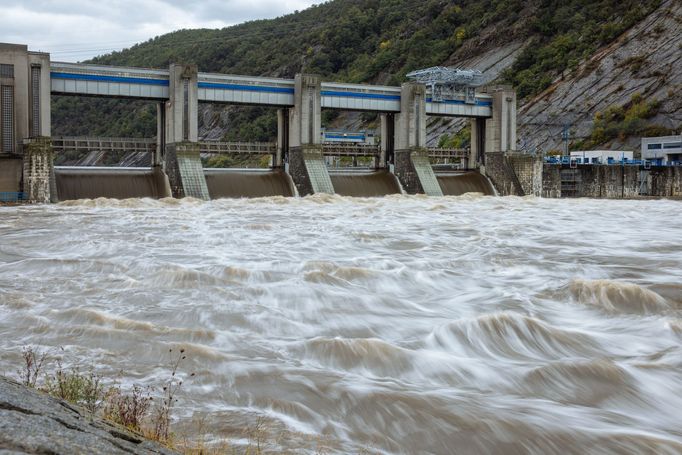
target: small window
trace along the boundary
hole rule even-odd
[[[662,144],[658,143],[659,144],[648,144],[648,149],[651,150],[659,150],[662,148]]]
[[[682,148],[682,142],[677,142],[679,143],[665,143],[663,146],[664,149],[671,149],[678,148]]]
[[[14,65],[8,64],[0,64],[0,78],[14,78]]]

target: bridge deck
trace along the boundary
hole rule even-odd
[[[134,98],[164,101],[169,99],[169,70],[68,63],[50,62],[51,90],[53,94]],[[294,79],[272,78],[204,73],[198,73],[198,101],[202,102],[289,107],[294,105]],[[321,87],[321,106],[325,108],[361,111],[388,112],[400,112],[400,87],[363,84],[353,84],[322,82]],[[438,102],[432,101],[427,91],[426,113],[430,115],[479,117],[489,117],[493,114],[491,97],[486,94],[477,94],[473,103],[468,103],[464,94],[455,98]]]

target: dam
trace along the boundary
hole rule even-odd
[[[327,82],[313,74],[298,74],[292,79],[201,73],[195,65],[171,64],[166,70],[52,62],[49,54],[29,51],[26,45],[0,44],[1,88],[0,192],[35,203],[94,197],[192,197],[202,199],[306,195],[322,193],[363,196],[374,196],[403,193],[439,196],[474,191],[490,194],[494,192],[481,174],[487,154],[512,150],[516,141],[516,95],[510,88],[493,86],[443,95],[420,82],[406,82],[401,87]],[[105,138],[64,138],[51,136],[51,95],[147,100],[157,104],[157,134],[155,138],[109,140]],[[277,141],[272,143],[202,143],[198,137],[198,102],[273,107],[277,112]],[[327,144],[321,141],[321,113],[323,109],[372,112],[379,116],[379,145]],[[86,153],[103,153],[121,147],[135,154],[149,154],[149,168],[86,169],[54,166],[55,155],[76,149]],[[426,116],[464,117],[471,123],[471,146],[469,150],[450,150],[426,147]],[[212,153],[260,153],[271,156],[269,170],[204,169],[201,161],[202,147]],[[371,157],[373,163],[369,169],[328,170],[324,162],[326,156]],[[460,172],[437,175],[432,165],[433,158],[451,157],[460,163]]]

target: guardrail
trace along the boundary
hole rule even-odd
[[[560,158],[550,157],[545,157],[544,162],[547,164],[553,164],[574,166],[581,165],[602,165],[625,166],[644,166],[645,168],[653,166],[682,166],[682,161],[676,161],[660,162],[656,160],[650,160],[632,159],[620,160],[608,159],[605,163],[600,160],[593,162],[586,161],[589,159],[582,160],[584,159],[582,157],[574,158],[564,157]]]
[[[429,158],[445,158],[449,159],[460,158],[468,158],[469,154],[469,151],[465,149],[437,148],[439,147],[427,147]]]
[[[198,143],[200,144],[200,153],[205,154],[243,153],[252,154],[272,154],[276,153],[277,147],[277,143],[265,142],[230,142],[208,141],[203,141]]]
[[[376,145],[349,143],[325,143],[323,146],[323,155],[328,156],[360,156],[373,157],[379,155],[379,147]]]
[[[156,139],[142,138],[103,138],[81,137],[52,137],[52,144],[55,153],[63,153],[68,151],[85,152],[97,151],[110,152],[148,153],[156,151]]]

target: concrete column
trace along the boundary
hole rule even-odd
[[[26,199],[31,202],[42,203],[57,202],[56,185],[54,181],[53,151],[50,137],[37,137],[35,138],[27,139],[23,147],[24,151],[23,188]]]
[[[319,76],[306,74],[296,74],[295,79],[294,107],[289,110],[289,141],[288,164],[287,168],[300,196],[317,193],[334,193],[334,189],[323,157],[321,141],[321,85]]]
[[[159,102],[157,105],[157,140],[156,149],[152,161],[152,167],[160,166],[163,161],[163,157],[165,150],[167,135],[166,105],[165,102]]]
[[[486,122],[486,118],[470,118],[471,134],[471,142],[469,159],[467,165],[468,169],[475,169],[482,165],[485,154],[485,144]]]
[[[380,154],[377,167],[382,168],[387,167],[387,164],[392,164],[394,161],[395,120],[394,114],[390,113],[380,114],[380,136],[381,141],[380,146]]]
[[[425,85],[409,82],[403,84],[401,88],[401,112],[395,115],[395,150],[407,150],[414,147],[426,147],[426,123],[425,100]]]
[[[169,68],[169,101],[164,104],[165,117],[160,115],[159,128],[165,124],[165,138],[163,163],[169,182],[173,197],[192,197],[205,200],[210,198],[202,166],[198,141],[198,74],[196,65],[171,64]]]
[[[413,83],[404,83],[401,88],[401,112],[395,115],[394,154],[394,171],[405,191],[409,194],[421,193],[433,196],[442,196],[443,194],[429,161],[426,143],[425,85]]]
[[[487,87],[487,92],[492,95],[493,100],[492,113],[492,118],[487,119],[486,123],[485,142],[485,152],[503,152],[516,150],[517,131],[516,95],[515,91],[507,86],[499,86],[497,87]]]
[[[273,162],[273,166],[278,168],[283,167],[285,159],[288,159],[289,145],[289,110],[283,108],[277,110],[277,148],[275,158]]]
[[[166,115],[167,123],[166,144],[180,142],[198,142],[198,98],[197,65],[171,64],[169,68],[170,75],[169,82],[169,101],[166,105]]]
[[[307,74],[296,74],[295,79],[294,106],[289,112],[289,143],[290,147],[296,147],[309,144],[317,144],[321,143],[321,96],[320,92],[321,88],[320,76]]]

